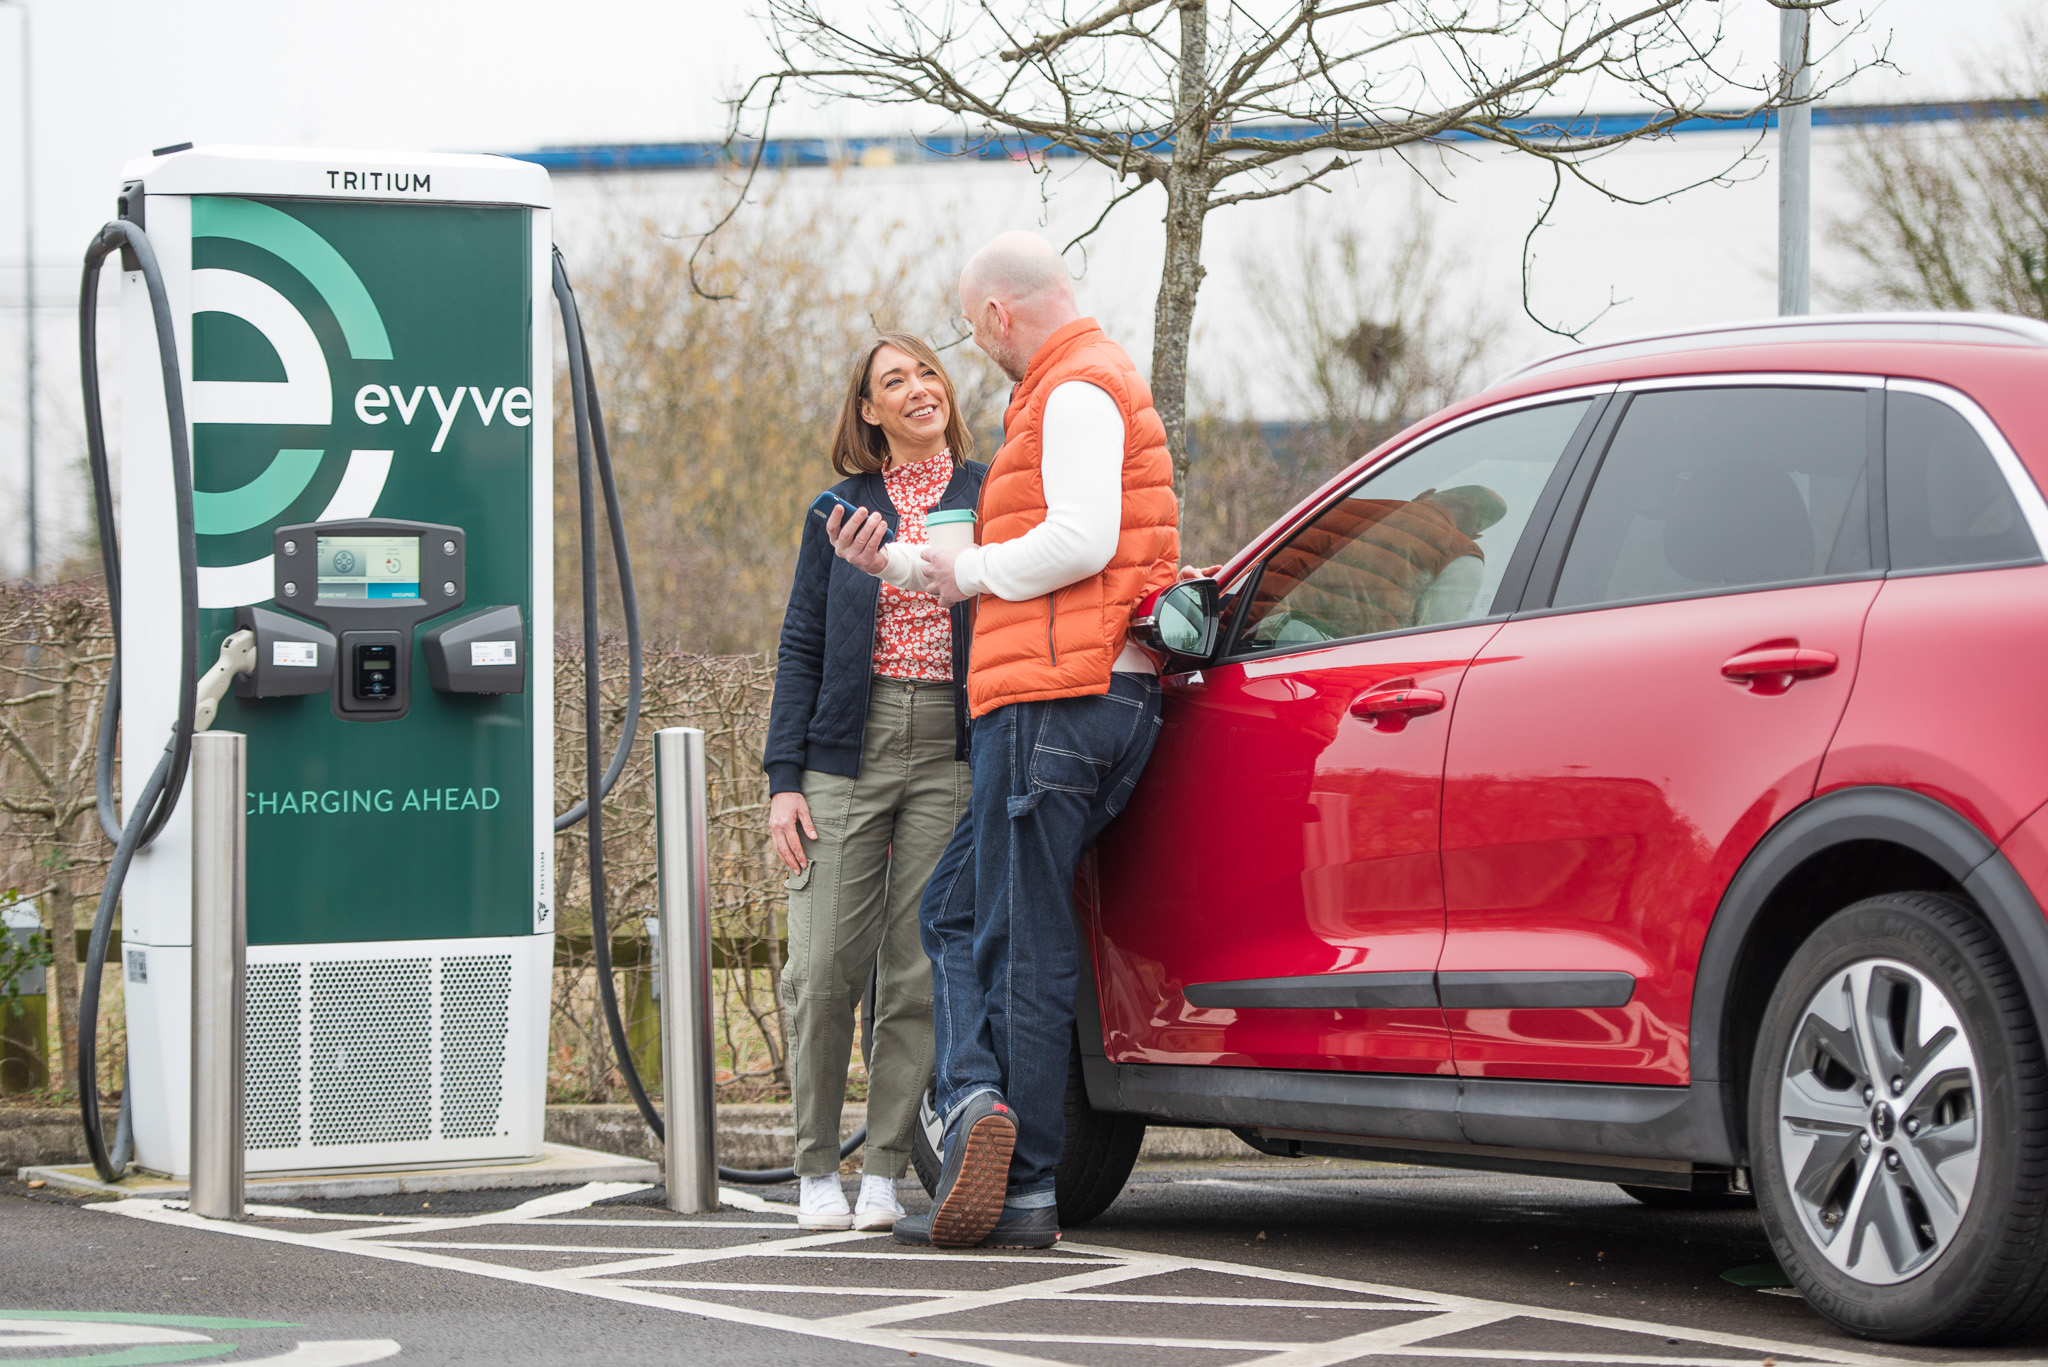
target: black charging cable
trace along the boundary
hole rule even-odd
[[[637,602],[619,500],[585,334],[560,251],[555,249],[552,268],[553,290],[563,317],[578,456],[579,518],[582,574],[586,796],[555,820],[557,832],[586,820],[593,948],[602,1011],[629,1095],[657,1140],[666,1139],[663,1118],[648,1096],[632,1056],[617,998],[607,917],[602,802],[619,778],[635,738],[641,707],[643,658]],[[630,659],[625,723],[608,767],[601,773],[600,690],[595,485],[602,489],[618,575]],[[794,1167],[759,1170],[718,1167],[720,1180],[754,1186],[795,1181]],[[865,1124],[840,1145],[842,1162],[865,1142]]]
[[[80,355],[86,436],[103,575],[113,628],[114,651],[101,718],[96,756],[96,805],[101,828],[115,844],[92,928],[79,1002],[77,1068],[80,1111],[92,1164],[104,1181],[117,1181],[125,1171],[132,1147],[132,1101],[125,1068],[122,1105],[114,1151],[106,1147],[99,1107],[97,1081],[97,1020],[101,983],[115,915],[126,873],[136,853],[154,841],[177,805],[189,769],[198,672],[198,605],[191,452],[173,318],[161,269],[149,239],[139,226],[124,219],[105,224],[86,251],[80,295]],[[114,742],[120,701],[122,621],[119,550],[98,379],[97,310],[100,273],[106,257],[117,250],[144,279],[152,311],[170,436],[180,600],[180,684],[177,710],[163,756],[133,802],[126,825],[119,822],[113,791]]]

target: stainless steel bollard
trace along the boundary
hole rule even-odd
[[[192,807],[192,1021],[190,1210],[209,1219],[240,1219],[244,1213],[244,994],[246,947],[245,868],[246,737],[237,733],[208,731],[193,736],[190,795]]]
[[[708,851],[704,733],[696,728],[666,728],[655,734],[661,1030],[665,1121],[665,1171],[668,1209],[684,1213],[714,1212],[719,1206],[711,1019]]]

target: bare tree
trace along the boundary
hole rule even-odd
[[[1117,187],[1105,215],[1152,183],[1164,188],[1164,263],[1155,302],[1151,387],[1184,479],[1188,341],[1201,282],[1205,216],[1221,208],[1316,187],[1365,158],[1467,138],[1537,157],[1615,199],[1624,197],[1592,177],[1586,163],[1600,152],[1699,119],[1737,123],[1793,101],[1788,73],[1775,63],[1745,76],[1723,30],[1723,6],[1710,0],[1268,0],[1012,0],[1004,5],[953,0],[894,0],[883,10],[826,0],[766,0],[766,19],[780,65],[753,81],[734,104],[735,138],[754,111],[762,120],[785,91],[935,109],[973,136],[1023,139],[1026,152],[1059,151],[1106,167]],[[1582,111],[1595,99],[1642,107],[1642,117],[1604,124],[1568,112],[1531,122],[1538,107]],[[1843,0],[1770,0],[1772,6],[1829,12]],[[1725,180],[1747,153],[1709,180]]]
[[[2020,98],[1966,106],[1964,122],[1945,125],[1872,125],[1856,130],[1846,167],[1856,206],[1830,222],[1829,237],[1861,262],[1861,278],[1822,291],[1847,308],[1890,307],[1999,311],[2048,319],[2048,118],[2042,118],[2042,101],[2048,101],[2048,25],[2022,30],[2018,50],[2026,55],[2022,65],[1996,74],[2003,91]]]

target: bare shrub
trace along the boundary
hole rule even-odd
[[[1896,308],[2001,312],[2048,319],[2048,124],[2040,103],[2048,98],[2048,24],[2023,30],[2016,48],[2027,55],[2019,66],[1998,74],[1998,83],[2020,99],[1971,107],[1963,122],[1939,125],[1868,125],[1852,135],[1846,171],[1856,204],[1829,223],[1829,238],[1859,261],[1859,278],[1823,286],[1823,295],[1849,308]]]
[[[113,645],[105,595],[96,582],[73,581],[44,587],[24,582],[0,583],[0,813],[1,880],[23,900],[34,899],[53,960],[49,977],[57,1032],[46,1065],[59,1091],[69,1080],[76,1057],[80,974],[74,946],[81,921],[88,926],[108,853],[95,816],[95,743]],[[122,1054],[118,986],[102,997],[101,1085],[118,1087]]]
[[[670,726],[695,726],[705,732],[710,851],[716,1047],[721,1067],[721,1091],[736,1099],[787,1088],[785,1038],[775,990],[783,964],[783,890],[767,844],[767,781],[759,766],[773,681],[773,662],[765,655],[706,656],[654,646],[646,650],[641,739],[604,810],[608,916],[624,1001],[647,1001],[645,977],[651,967],[646,918],[655,912],[657,895],[652,760],[652,732]],[[615,1055],[599,1012],[592,954],[586,831],[581,824],[557,838],[558,939],[550,1091],[560,1099],[609,1100],[623,1094]],[[565,809],[582,795],[584,776],[581,641],[565,636],[557,641],[556,778],[558,809]],[[601,647],[605,734],[614,737],[624,718],[627,663],[623,640],[608,635]]]

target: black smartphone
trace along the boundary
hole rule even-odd
[[[809,509],[811,515],[823,521],[828,521],[834,508],[842,509],[848,519],[860,510],[853,504],[828,490],[820,493]],[[885,527],[880,544],[887,544],[894,539],[894,533]]]

